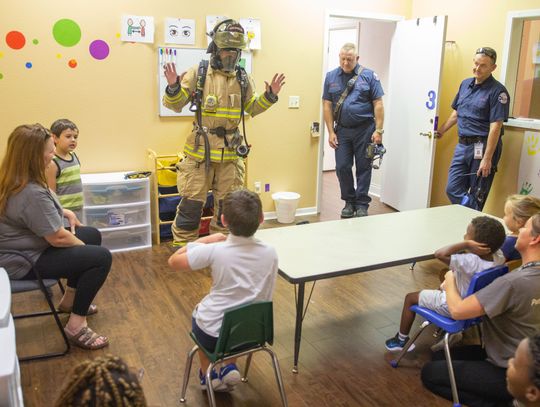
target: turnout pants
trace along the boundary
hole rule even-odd
[[[239,159],[231,161],[211,162],[209,170],[205,168],[204,162],[198,162],[187,155],[178,165],[177,184],[181,198],[172,227],[172,231],[175,245],[182,246],[198,238],[201,218],[206,200],[208,191],[212,191],[214,199],[214,214],[210,224],[210,233],[220,232],[225,233],[228,232],[221,222],[222,205],[223,199],[227,193],[241,188],[244,183],[245,169],[243,160]]]

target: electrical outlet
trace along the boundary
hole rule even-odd
[[[289,103],[288,107],[298,109],[300,106],[300,97],[298,96],[289,96]]]
[[[260,194],[261,192],[261,183],[260,181],[256,181],[255,183],[254,181],[254,189],[255,193]]]

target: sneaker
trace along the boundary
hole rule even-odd
[[[387,350],[395,352],[397,351],[401,351],[409,340],[410,338],[407,336],[405,340],[401,341],[400,339],[399,341],[399,334],[397,334],[392,338],[388,339],[385,343],[385,346]],[[414,350],[415,346],[414,344],[413,344],[409,347],[408,352]]]
[[[459,333],[454,334],[449,337],[449,347],[451,347],[460,342],[463,338],[463,333],[461,332],[457,332]],[[437,352],[444,349],[444,334],[441,339],[430,347],[431,351],[433,352]]]
[[[228,387],[223,383],[219,377],[218,373],[217,373],[214,368],[211,373],[212,386],[213,390],[218,392],[221,391],[228,391]],[[207,390],[206,381],[206,377],[199,368],[199,372],[200,386],[201,390]]]
[[[355,209],[353,204],[351,203],[346,203],[345,207],[342,209],[341,214],[341,218],[352,218],[355,214]]]
[[[225,384],[229,390],[233,390],[236,385],[241,382],[241,375],[235,363],[231,363],[221,368],[219,375],[219,378],[224,386]]]
[[[366,208],[362,207],[358,207],[357,209],[356,207],[355,217],[361,217],[368,216],[368,212]]]

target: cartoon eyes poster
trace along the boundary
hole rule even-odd
[[[165,43],[173,44],[188,45],[195,45],[195,20],[191,19],[170,18],[166,18],[164,28],[165,32],[164,33]]]
[[[154,43],[154,33],[155,29],[154,22],[154,17],[146,16],[126,15],[122,16],[121,31],[121,40],[131,42]]]

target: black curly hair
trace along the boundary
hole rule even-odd
[[[486,244],[490,249],[492,253],[496,252],[501,247],[505,240],[506,236],[505,230],[501,222],[494,218],[487,216],[480,216],[473,219],[471,223],[474,229],[474,240],[480,243]]]

